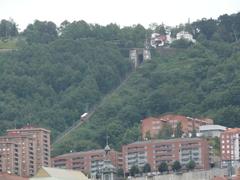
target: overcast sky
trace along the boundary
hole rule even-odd
[[[76,20],[84,20],[88,23],[97,23],[103,25],[111,23],[115,23],[121,26],[127,26],[140,23],[146,27],[151,23],[155,22],[159,24],[163,23],[167,25],[175,26],[181,23],[186,23],[189,17],[191,21],[193,21],[204,17],[209,18],[217,18],[219,15],[236,13],[240,11],[240,0],[0,0],[0,19],[7,19],[12,18],[19,26],[19,28],[24,29],[29,23],[33,23],[35,19],[42,20],[53,21],[58,25],[65,20],[71,21]]]

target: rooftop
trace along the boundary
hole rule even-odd
[[[104,153],[105,155],[105,153],[104,149],[99,149],[97,150],[92,150],[88,151],[76,152],[68,153],[54,157],[55,158],[62,158],[72,156],[70,157],[85,155],[83,154],[90,153]]]
[[[200,138],[178,138],[174,139],[160,140],[155,140],[141,141],[137,141],[133,143],[127,145],[134,145],[143,144],[158,143],[164,143],[179,142],[194,141],[198,141],[203,139]]]
[[[19,129],[11,129],[7,130],[7,132],[11,132],[26,131],[40,131],[38,130],[49,132],[51,131],[44,128],[35,127],[28,125],[26,126],[25,126]]]
[[[240,132],[240,128],[227,128],[226,131],[222,132],[225,133],[239,133]]]
[[[202,125],[204,126],[200,126],[199,129],[201,131],[217,130],[220,130],[225,131],[226,129],[226,127],[225,126],[217,125]]]
[[[43,167],[39,169],[36,175],[32,178],[29,179],[32,180],[41,180],[41,179],[45,180],[49,179],[50,180],[74,180],[79,179],[84,180],[88,180],[88,178],[80,171],[68,170],[56,168]]]

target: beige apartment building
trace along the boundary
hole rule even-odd
[[[160,140],[156,140],[142,141],[136,142],[126,145],[122,146],[123,163],[124,171],[126,174],[131,168],[134,165],[138,166],[141,169],[147,162],[151,167],[152,171],[157,171],[159,166],[162,162],[166,162],[170,167],[175,160],[179,161],[183,167],[185,165],[191,160],[194,160],[196,164],[196,168],[208,170],[210,161],[209,158],[209,148],[208,143],[206,139],[194,138],[178,138],[180,139]]]
[[[35,128],[28,126],[21,129],[15,129],[7,130],[7,135],[0,137],[0,172],[6,172],[11,174],[15,174],[24,177],[34,176],[38,169],[43,166],[47,167],[51,165],[50,152],[51,151],[50,144],[50,131],[42,128]]]

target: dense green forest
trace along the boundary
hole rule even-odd
[[[160,32],[165,31],[165,26],[154,24],[147,29],[140,25],[121,28],[115,24],[104,26],[89,24],[83,21],[69,22],[65,21],[58,27],[52,22],[36,21],[28,26],[23,32],[12,34],[18,38],[17,49],[13,51],[0,54],[0,130],[2,134],[8,128],[20,127],[29,123],[36,126],[41,126],[51,129],[53,139],[61,132],[66,129],[79,119],[81,114],[90,110],[101,101],[104,96],[112,92],[130,73],[129,79],[118,89],[105,99],[102,106],[98,108],[96,112],[89,121],[66,137],[62,142],[54,147],[54,154],[60,154],[71,150],[76,151],[102,147],[105,143],[106,134],[110,135],[110,142],[112,147],[119,149],[121,145],[140,139],[139,126],[140,120],[148,116],[157,116],[161,114],[170,112],[180,114],[199,117],[209,117],[214,119],[216,123],[232,127],[240,126],[240,98],[239,94],[240,86],[240,63],[240,13],[231,15],[223,15],[216,19],[204,19],[191,23],[171,28],[172,36],[181,30],[185,30],[191,33],[197,41],[196,45],[181,41],[174,44],[174,48],[152,49],[152,60],[139,67],[136,71],[132,70],[128,57],[128,48],[143,47],[145,39],[152,32]],[[1,34],[6,42],[4,35],[9,34],[5,32]],[[0,33],[1,29],[2,23],[0,23]]]

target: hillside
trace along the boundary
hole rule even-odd
[[[111,24],[105,27],[97,25],[93,27],[83,21],[73,22],[74,23],[63,22],[59,30],[53,22],[46,22],[36,21],[29,25],[26,30],[14,38],[19,39],[17,50],[9,52],[0,53],[0,133],[3,135],[8,128],[22,127],[28,124],[47,128],[51,130],[53,140],[62,132],[67,129],[80,119],[81,114],[90,111],[100,102],[103,97],[117,87],[125,78],[131,70],[131,66],[128,57],[128,48],[142,46],[144,37],[143,33],[134,36],[134,31],[141,32],[146,30],[141,26],[131,27],[120,29],[117,25]],[[6,42],[11,42],[11,38],[0,36],[3,40],[2,43],[6,46]],[[137,39],[140,41],[135,41],[130,39]],[[9,33],[5,32],[4,35]]]
[[[167,31],[164,26],[160,25],[146,29],[141,25],[120,28],[117,24],[110,24],[106,26],[101,26],[97,24],[89,24],[83,21],[77,21],[71,22],[65,21],[58,27],[52,22],[36,20],[33,24],[29,24],[27,28],[21,33],[15,32],[11,34],[5,28],[1,28],[5,21],[0,22],[0,38],[5,41],[12,38],[22,39],[18,42],[16,51],[0,53],[0,133],[3,134],[7,128],[21,127],[27,124],[49,128],[52,132],[52,140],[75,123],[83,113],[90,111],[101,103],[94,114],[87,122],[64,138],[60,143],[55,145],[53,154],[104,147],[106,133],[110,136],[110,145],[118,150],[122,144],[131,142],[140,138],[139,127],[140,120],[148,116],[156,116],[170,112],[189,116],[213,118],[216,123],[233,127],[239,127],[240,111],[239,83],[240,31],[240,13],[231,15],[223,15],[216,19],[203,19],[192,23],[170,28],[171,35],[175,37],[177,32],[184,30],[192,34],[197,43],[193,44],[180,40],[168,47],[157,50],[152,49],[152,60],[144,64],[133,72],[128,57],[130,48],[143,47],[145,39],[153,32],[160,32]],[[15,22],[10,22],[15,30]]]
[[[71,149],[76,151],[90,148],[96,148],[104,145],[104,138],[106,134],[110,135],[111,146],[119,150],[121,145],[127,143],[140,139],[139,126],[141,119],[148,116],[157,116],[161,114],[170,112],[187,116],[202,117],[209,117],[214,119],[215,123],[231,127],[239,127],[240,111],[239,91],[240,89],[239,83],[240,79],[240,51],[234,49],[239,47],[239,44],[224,44],[223,49],[218,52],[223,53],[226,47],[233,50],[231,53],[224,57],[214,49],[214,45],[218,45],[220,42],[206,41],[202,45],[198,44],[194,46],[184,49],[163,50],[154,53],[154,58],[149,62],[142,66],[134,72],[124,86],[115,92],[112,96],[105,100],[104,105],[100,107],[88,123],[73,132],[60,144],[54,148],[58,149],[54,153],[58,154],[67,151]]]
[[[0,97],[1,101],[0,108],[1,111],[0,116],[1,123],[0,128],[2,132],[8,128],[20,127],[29,123],[34,126],[41,126],[52,129],[53,137],[60,132],[67,128],[75,121],[79,119],[81,115],[96,104],[100,100],[102,96],[110,91],[119,84],[122,79],[129,70],[129,64],[117,49],[101,41],[80,41],[60,40],[48,45],[37,45],[27,46],[14,52],[0,55]]]

